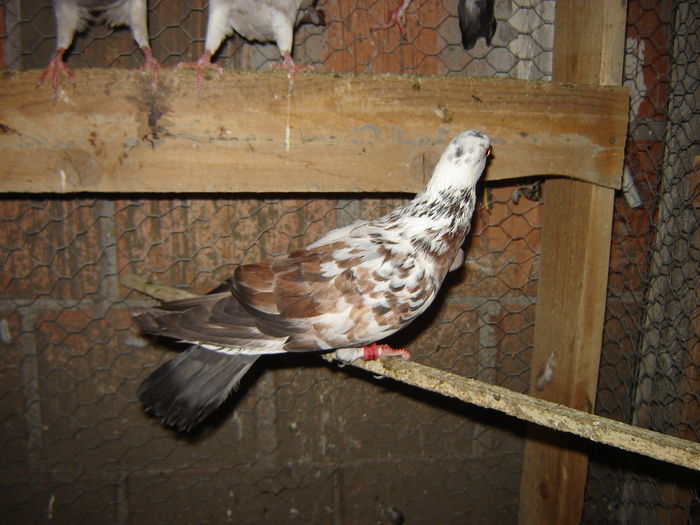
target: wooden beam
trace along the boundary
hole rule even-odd
[[[611,237],[614,190],[572,180],[549,180],[545,183],[541,265],[539,276],[532,361],[531,395],[589,412],[594,410],[602,339]],[[553,75],[556,80],[596,85],[619,85],[621,81],[627,2],[558,0],[555,9],[555,46]],[[569,438],[538,427],[529,427],[524,453],[523,474],[521,480],[519,522],[523,525],[578,524],[581,518],[588,463],[588,456],[569,447]],[[550,364],[551,381],[543,383],[541,373]]]
[[[152,96],[144,75],[117,70],[76,70],[76,87],[68,82],[53,104],[48,86],[36,89],[37,72],[5,72],[0,78],[0,155],[3,159],[0,181],[0,192],[415,192],[423,188],[440,153],[455,134],[467,128],[483,129],[492,137],[494,155],[487,172],[490,180],[541,175],[564,175],[615,188],[620,186],[628,98],[625,89],[586,87],[542,82],[441,77],[299,74],[292,95],[287,94],[287,76],[279,72],[249,73],[228,72],[208,80],[198,96],[192,71],[164,71],[159,92]]]

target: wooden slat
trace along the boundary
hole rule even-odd
[[[0,155],[3,159],[0,191],[5,192],[387,192],[417,192],[431,175],[433,164],[452,136],[465,129],[480,128],[492,136],[494,156],[487,172],[490,180],[537,175],[564,175],[611,187],[619,187],[627,116],[627,90],[508,80],[486,80],[452,77],[351,76],[299,74],[292,95],[288,97],[285,73],[227,73],[206,82],[201,97],[197,95],[192,71],[164,72],[159,96],[151,97],[145,76],[118,70],[77,70],[77,87],[68,85],[54,105],[47,86],[35,89],[38,72],[4,73],[0,80]]]
[[[560,179],[546,181],[543,197],[545,201],[541,264],[538,286],[532,361],[531,394],[546,400],[589,412],[594,409],[602,339],[611,236],[614,190],[577,181]],[[620,84],[621,80],[626,12],[626,2],[559,0],[556,4],[555,19],[554,76],[556,80],[592,84]],[[568,438],[537,427],[530,427],[524,453],[523,474],[521,480],[519,522],[523,525],[578,524],[581,518],[588,463],[587,456],[573,448]],[[551,381],[538,384],[539,373],[549,361],[554,365]]]

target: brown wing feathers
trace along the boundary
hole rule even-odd
[[[216,344],[235,346],[248,346],[267,337],[258,330],[255,321],[229,292],[216,294],[162,304],[159,309],[148,311],[135,318],[142,331],[157,335],[164,335],[188,342],[206,342]]]
[[[324,292],[324,285],[331,279],[322,275],[321,268],[322,256],[317,252],[303,250],[292,252],[287,256],[275,259],[268,263],[241,266],[236,270],[233,286],[234,295],[252,316],[261,321],[260,328],[264,331],[274,316],[280,316],[279,322],[294,329],[295,320],[307,319],[323,314],[320,298]]]

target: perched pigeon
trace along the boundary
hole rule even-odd
[[[57,47],[47,67],[40,77],[38,83],[42,84],[50,74],[52,81],[52,88],[55,97],[59,86],[61,71],[65,72],[72,82],[75,82],[72,71],[63,61],[63,56],[66,50],[72,43],[75,33],[84,30],[89,22],[102,23],[106,22],[110,27],[122,25],[128,25],[131,29],[134,39],[140,47],[145,57],[145,63],[140,69],[150,68],[151,74],[151,85],[154,91],[157,87],[159,76],[159,68],[163,67],[153,58],[149,44],[147,26],[147,11],[146,0],[54,0],[54,12],[57,24]]]
[[[247,40],[265,42],[274,40],[283,58],[283,64],[278,67],[288,69],[290,81],[290,88],[293,83],[296,71],[310,68],[296,65],[291,55],[294,27],[306,23],[317,25],[325,25],[324,13],[316,7],[316,0],[209,0],[209,14],[204,55],[196,62],[182,65],[197,68],[197,85],[202,85],[204,69],[213,68],[221,73],[221,67],[212,63],[211,59],[225,38],[235,31]]]
[[[496,28],[496,21],[494,15],[494,0],[459,0],[458,8],[459,22],[462,39],[462,43],[465,50],[473,48],[479,37],[483,37],[489,47]]]
[[[347,348],[365,346],[364,357],[368,359],[393,351],[384,345],[369,344],[386,337],[407,325],[428,308],[436,296],[447,272],[458,268],[463,262],[462,245],[468,232],[475,203],[475,187],[490,151],[489,139],[483,132],[471,130],[462,133],[452,140],[442,155],[426,188],[410,202],[375,220],[358,222],[332,231],[306,247],[268,261],[237,267],[233,277],[206,296],[170,302],[136,316],[136,321],[143,332],[174,338],[192,345],[187,350],[152,373],[140,386],[139,396],[146,409],[177,429],[186,431],[196,425],[221,404],[260,355],[343,349],[346,361],[362,357],[363,349]]]

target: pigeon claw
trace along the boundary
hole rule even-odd
[[[203,55],[195,62],[182,63],[178,64],[177,68],[183,67],[188,68],[196,68],[196,81],[197,89],[200,90],[203,86],[205,69],[213,69],[218,73],[223,75],[223,68],[217,64],[211,63],[212,51],[205,51]]]
[[[37,82],[37,86],[41,85],[46,81],[47,77],[51,76],[51,83],[54,101],[56,99],[61,80],[61,73],[65,73],[69,79],[74,85],[76,82],[72,71],[63,61],[63,56],[65,52],[65,48],[58,48],[49,62],[46,68],[40,76]]]
[[[403,348],[399,349],[395,349],[386,344],[379,345],[375,343],[363,347],[364,353],[362,359],[365,361],[376,360],[385,357],[400,357],[405,360],[410,360],[411,358],[410,354],[407,349]]]
[[[289,92],[291,93],[295,82],[296,72],[299,71],[306,71],[313,70],[313,66],[300,66],[296,64],[289,52],[285,52],[283,55],[283,59],[282,63],[278,64],[272,64],[270,68],[279,70],[286,69],[288,73],[289,85]]]
[[[152,92],[156,93],[159,82],[159,75],[160,69],[171,69],[170,67],[160,64],[155,60],[149,47],[140,47],[145,57],[145,61],[143,65],[134,69],[133,71],[141,71],[150,70],[151,76],[151,84]]]

